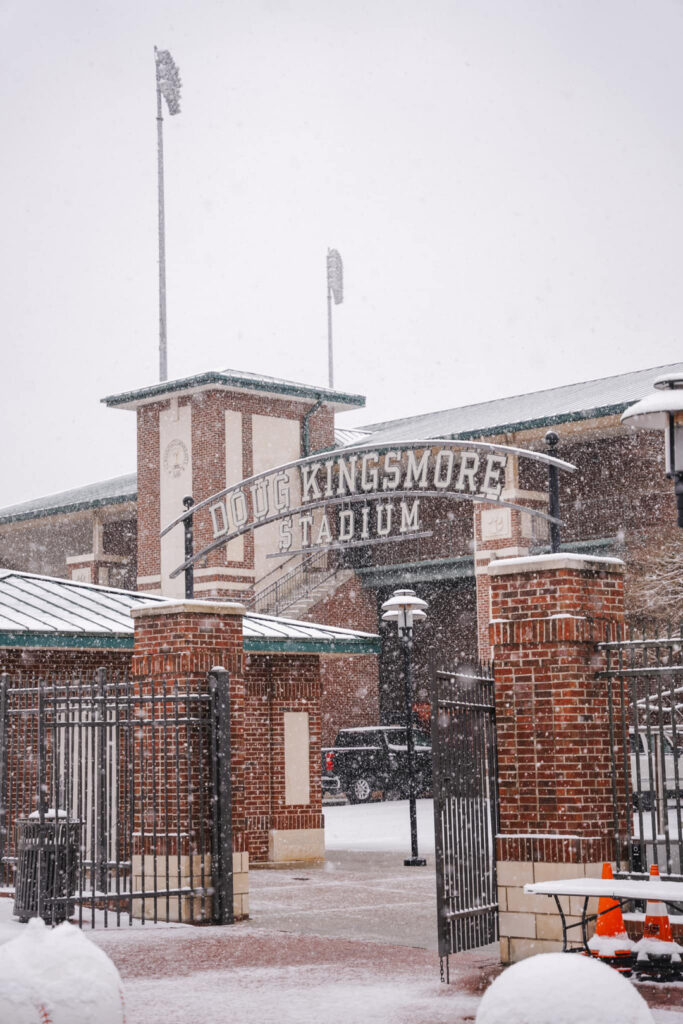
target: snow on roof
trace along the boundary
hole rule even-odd
[[[157,594],[131,591],[5,569],[0,569],[0,646],[50,646],[50,640],[60,639],[59,646],[132,647],[133,623],[130,613],[133,608],[169,603],[169,599]],[[353,630],[246,612],[242,621],[246,652],[282,651],[320,653],[378,653],[380,640],[376,635]]]
[[[133,473],[109,479],[77,488],[67,490],[0,509],[0,524],[7,523],[43,516],[76,511],[137,500],[137,475]]]
[[[336,390],[238,370],[227,369],[210,371],[188,377],[158,383],[131,391],[106,397],[101,400],[109,406],[132,409],[149,402],[158,400],[160,396],[174,393],[201,390],[209,388],[223,388],[256,391],[277,396],[292,397],[314,402],[320,399],[338,411],[351,407],[363,407],[366,399],[361,395],[345,393]]]
[[[368,441],[374,443],[395,442],[414,438],[469,437],[507,432],[621,413],[631,404],[651,392],[655,380],[665,374],[683,372],[683,362],[613,376],[426,414],[373,424],[362,428],[370,434]]]
[[[682,362],[442,411],[373,424],[363,428],[335,428],[335,442],[339,448],[366,442],[377,443],[435,437],[477,437],[620,413],[637,400],[650,394],[655,380],[664,375],[683,372]],[[133,473],[0,509],[0,524],[136,500],[137,496],[137,476]],[[315,388],[276,378],[240,371],[224,370],[155,385],[138,391],[103,399],[108,405],[123,406],[156,396],[164,389],[175,390],[204,386],[217,381],[225,386],[273,388],[284,394],[294,393],[314,399],[329,396],[332,404],[339,398],[348,398],[351,404],[363,405],[365,400],[358,396],[345,396],[325,388]]]
[[[335,428],[335,443],[338,448],[347,447],[356,444],[361,444],[370,438],[370,432],[362,429],[357,429]]]

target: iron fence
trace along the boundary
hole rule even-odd
[[[498,914],[495,841],[498,830],[498,796],[493,667],[480,665],[474,668],[449,671],[432,671],[432,734],[438,946],[442,960],[453,953],[486,945],[498,938]]]
[[[232,920],[232,849],[228,680],[226,672],[216,669],[198,692],[196,682],[169,683],[129,679],[102,669],[89,676],[27,682],[4,675],[0,680],[0,886],[13,889],[19,874],[22,887],[24,916],[41,916],[52,923],[65,917],[64,906],[72,908],[80,925],[188,920],[226,923]],[[49,867],[56,859],[62,866],[60,872]],[[58,835],[69,836],[58,850]]]
[[[637,875],[646,873],[652,864],[657,864],[660,874],[683,880],[683,841],[681,783],[683,775],[683,634],[680,629],[674,634],[669,630],[651,630],[628,627],[615,641],[602,643],[600,647],[606,658],[606,668],[597,674],[608,683],[613,816],[617,871]]]

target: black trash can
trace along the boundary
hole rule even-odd
[[[16,868],[14,913],[23,923],[34,917],[41,916],[46,923],[59,923],[69,918],[74,910],[73,895],[76,891],[80,853],[81,822],[77,821],[68,821],[65,816],[55,816],[54,812],[48,812],[41,825],[37,815],[16,820],[16,836],[17,864]]]

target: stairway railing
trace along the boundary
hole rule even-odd
[[[339,565],[335,556],[329,550],[311,554],[302,560],[293,568],[272,582],[256,591],[247,605],[250,611],[266,614],[277,615],[309,594],[317,586],[327,581],[339,571]]]

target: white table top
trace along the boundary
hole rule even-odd
[[[611,897],[621,899],[655,900],[669,902],[683,903],[683,882],[670,881],[603,879],[583,877],[579,878],[554,880],[543,882],[525,884],[524,891],[529,894],[560,895],[586,897]]]

